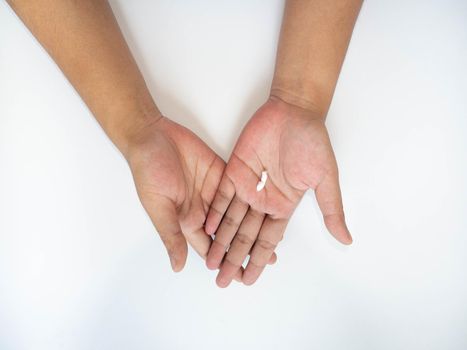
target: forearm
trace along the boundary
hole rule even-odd
[[[150,94],[119,28],[109,4],[103,0],[82,0],[78,1],[66,0],[8,0],[9,4],[55,61],[77,91],[108,135],[120,150],[125,154],[130,141],[137,135],[140,129],[157,120],[160,114]]]
[[[318,113],[324,117],[330,105],[339,74],[351,36],[355,22],[362,4],[362,0],[287,0],[282,26],[277,56],[275,73],[271,90],[271,95],[278,97],[286,102]]]

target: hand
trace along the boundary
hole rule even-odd
[[[141,203],[149,215],[167,249],[173,270],[177,272],[184,268],[187,256],[187,240],[200,256],[205,258],[211,243],[211,238],[204,233],[203,227],[210,204],[213,199],[225,166],[224,161],[215,154],[205,143],[189,130],[165,117],[161,117],[149,126],[144,128],[131,144],[127,157]]]
[[[221,268],[216,281],[220,287],[228,286],[241,267],[248,254],[251,256],[243,274],[243,283],[249,285],[255,282],[263,270],[283,235],[290,217],[306,191],[311,188],[315,191],[317,200],[323,215],[326,227],[337,240],[345,244],[350,244],[352,240],[345,222],[338,179],[338,171],[336,161],[324,122],[324,118],[312,112],[289,104],[277,98],[271,97],[253,116],[245,127],[237,142],[209,211],[205,227],[206,233],[210,235],[217,233],[207,256],[207,266],[211,269]],[[256,187],[264,170],[268,172],[268,179],[263,190],[258,192]]]

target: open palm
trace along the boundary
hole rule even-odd
[[[180,271],[184,266],[187,255],[187,241],[202,257],[206,257],[212,239],[205,234],[203,229],[209,207],[221,179],[225,164],[205,143],[189,130],[178,124],[162,116],[157,122],[143,130],[143,135],[139,137],[128,158],[138,194],[143,205],[160,235],[167,249],[174,271]]]
[[[287,104],[280,100],[272,98],[253,115],[244,129],[229,160],[217,193],[210,208],[205,229],[208,234],[217,233],[208,255],[207,262],[208,268],[215,269],[221,267],[217,280],[218,286],[225,287],[230,283],[249,254],[250,259],[243,275],[243,283],[248,284],[254,283],[273,254],[275,248],[282,237],[290,217],[306,191],[310,189],[316,190],[316,197],[328,229],[334,237],[344,244],[350,244],[352,240],[345,223],[338,178],[337,165],[323,119],[306,110]],[[262,171],[267,171],[268,177],[264,190],[257,191],[256,186],[261,176]]]

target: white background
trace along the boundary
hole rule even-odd
[[[0,350],[26,349],[271,349],[467,349],[467,1],[394,1],[366,1],[358,21],[327,122],[340,166],[342,188],[349,226],[355,238],[352,247],[340,247],[325,231],[312,192],[300,204],[278,249],[278,265],[268,268],[258,283],[250,288],[236,283],[224,291],[215,286],[215,276],[192,251],[184,272],[172,274],[163,246],[138,201],[127,165],[106,137],[69,83],[3,0],[0,4]],[[158,1],[112,1],[116,15],[162,113],[191,128],[226,160],[245,121],[266,98],[272,75],[283,6],[282,0],[214,1]]]

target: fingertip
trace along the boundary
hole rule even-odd
[[[242,279],[243,284],[247,286],[250,286],[254,284],[258,278],[260,273],[261,273],[262,269],[256,268],[250,268],[250,270],[247,266],[247,269],[244,271]]]
[[[331,231],[332,236],[339,242],[344,245],[350,245],[353,243],[353,239],[350,235],[349,233],[332,233]]]
[[[218,265],[214,260],[209,258],[209,255],[208,258],[206,260],[206,267],[210,270],[214,270],[218,269]]]
[[[347,231],[345,238],[342,240],[340,241],[344,244],[347,245],[351,245],[353,242],[353,238],[350,233],[350,232]]]
[[[214,235],[218,228],[223,217],[212,208],[210,208],[209,212],[208,212],[204,227],[204,230],[206,234],[211,236]]]
[[[170,256],[169,256],[172,269],[175,273],[177,273],[183,270],[184,267],[186,262],[186,257],[181,259],[172,255]]]
[[[210,219],[208,222],[208,219],[205,225],[204,229],[204,233],[210,236],[211,236],[215,233],[216,229],[216,227],[215,226],[211,224]]]
[[[335,238],[337,240],[341,243],[345,245],[349,245],[353,243],[353,239],[348,229],[343,214],[339,215],[329,215],[324,218],[326,228]]]
[[[207,268],[211,270],[215,270],[219,268],[226,251],[225,247],[220,244],[216,241],[213,241],[209,250],[206,260],[206,264]]]
[[[176,266],[172,265],[172,269],[174,273],[178,273],[182,271],[184,266]]]
[[[250,286],[254,284],[255,280],[255,279],[248,278],[244,276],[242,282],[245,286]]]
[[[226,278],[220,274],[219,273],[216,279],[216,282],[217,286],[221,288],[225,288],[229,286],[231,282],[231,279]]]
[[[270,258],[268,262],[269,265],[272,265],[276,263],[277,261],[277,255],[274,251]]]
[[[166,247],[172,269],[175,272],[180,272],[184,267],[186,263],[188,252],[188,247],[185,239],[182,235],[183,239],[179,240],[176,244],[174,241],[171,245],[166,243]]]

